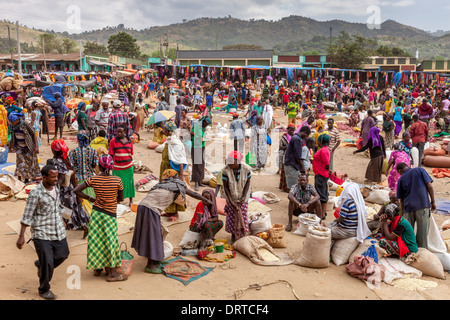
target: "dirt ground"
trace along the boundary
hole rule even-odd
[[[399,289],[392,295],[382,294],[368,288],[365,283],[348,275],[344,266],[337,267],[333,264],[327,269],[314,269],[301,267],[293,264],[281,267],[267,267],[255,265],[244,255],[237,253],[237,257],[223,264],[204,262],[199,262],[206,267],[216,267],[209,274],[187,285],[162,275],[144,273],[146,259],[138,256],[134,250],[130,248],[133,232],[119,236],[119,242],[126,242],[132,254],[136,257],[132,273],[126,282],[108,283],[105,276],[97,278],[93,276],[93,271],[85,269],[87,248],[86,244],[70,248],[70,257],[55,271],[52,282],[52,291],[58,295],[59,299],[70,300],[89,300],[93,299],[108,300],[234,300],[236,291],[247,288],[253,284],[261,284],[276,283],[257,290],[248,290],[241,299],[252,300],[296,300],[294,294],[285,283],[277,283],[280,279],[289,282],[301,300],[369,300],[392,299],[437,299],[433,295],[418,295]],[[2,281],[0,299],[25,300],[33,300],[40,299],[37,293],[38,280],[33,262],[37,257],[31,245],[25,245],[22,250],[18,250],[15,244],[18,236],[6,223],[21,218],[25,205],[25,200],[0,202],[0,277]],[[282,200],[278,203],[270,205],[272,223],[286,225],[288,206],[287,195],[278,189],[280,175],[253,175],[252,180],[253,191],[262,191],[273,192]],[[362,183],[369,159],[362,154],[354,155],[351,148],[339,148],[335,155],[335,170],[347,173],[352,181]],[[158,177],[161,154],[146,148],[154,133],[143,130],[141,134],[141,142],[135,145],[134,158],[153,170],[154,175]],[[296,260],[300,255],[304,238],[291,233],[286,233],[287,249],[275,249],[277,253],[290,253]],[[190,223],[185,222],[168,226],[170,232],[166,240],[176,247]],[[448,194],[450,179],[435,179],[433,184],[437,199],[450,198]],[[68,284],[73,274],[73,266],[78,267],[81,273],[81,288],[73,288]],[[39,155],[42,164],[51,157],[51,150],[45,138]],[[231,118],[220,113],[214,113],[214,121],[229,124]],[[71,149],[76,146],[75,135],[65,133],[66,141]],[[286,126],[287,119],[281,111],[277,109],[278,121]],[[438,227],[449,217],[434,214]],[[447,280],[429,279],[437,282],[447,289],[450,284],[447,276]],[[217,235],[217,239],[230,239],[230,235],[221,230]],[[139,202],[146,194],[136,192],[135,204]],[[333,212],[328,212],[327,222],[332,220]],[[450,299],[450,295],[440,295],[438,299]],[[9,155],[9,162],[15,162],[15,155]],[[136,174],[135,181],[146,176]],[[343,134],[342,139],[353,138]],[[196,206],[196,201],[190,200],[190,204]],[[199,261],[195,258],[185,257],[189,259]],[[432,168],[426,168],[430,174]],[[83,237],[80,230],[79,238]],[[294,217],[294,224],[298,221]]]

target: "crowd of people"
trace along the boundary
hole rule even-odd
[[[436,208],[431,176],[422,168],[423,151],[432,131],[444,135],[449,133],[449,91],[447,87],[420,85],[391,85],[381,92],[371,84],[319,79],[288,84],[284,79],[239,83],[225,82],[211,92],[202,81],[179,79],[178,83],[159,78],[145,77],[138,81],[109,79],[97,85],[91,101],[79,103],[75,111],[68,112],[64,104],[64,93],[56,93],[53,101],[33,102],[29,111],[10,94],[3,95],[0,115],[7,128],[0,127],[0,142],[16,153],[16,176],[25,183],[38,182],[38,186],[30,192],[22,220],[22,227],[17,246],[23,248],[25,229],[30,226],[38,258],[36,262],[40,281],[39,294],[46,299],[55,299],[50,287],[53,270],[70,256],[64,230],[84,230],[83,236],[88,238],[87,265],[97,277],[105,270],[109,282],[127,280],[119,271],[121,261],[117,227],[117,205],[128,199],[130,207],[135,197],[135,189],[133,165],[134,146],[141,138],[139,131],[146,128],[145,119],[159,111],[174,110],[175,118],[153,124],[153,141],[165,145],[161,157],[158,182],[139,203],[132,244],[138,255],[147,259],[146,272],[161,273],[160,265],[165,264],[161,226],[163,216],[174,222],[185,209],[187,195],[199,201],[189,229],[202,235],[201,249],[208,247],[222,228],[231,235],[232,242],[248,235],[250,222],[247,212],[252,192],[252,174],[263,172],[267,165],[275,129],[281,131],[277,161],[280,189],[288,194],[289,208],[287,215],[286,232],[293,229],[293,217],[306,213],[314,213],[325,223],[329,198],[329,181],[335,178],[335,153],[344,140],[334,118],[327,115],[327,109],[333,113],[345,114],[349,126],[360,131],[360,145],[354,153],[366,153],[370,159],[364,179],[371,183],[382,183],[383,164],[387,159],[391,199],[374,218],[380,224],[378,240],[390,253],[401,257],[422,247],[427,247],[427,233],[431,211]],[[367,210],[358,183],[349,183],[339,196],[340,208],[339,218],[328,223],[333,240],[355,237],[361,242],[372,234],[373,226],[367,222]],[[207,132],[217,111],[232,114],[228,134],[235,150],[226,156],[225,163],[217,178],[218,190],[212,190],[203,185],[206,164]],[[41,135],[48,132],[51,117],[55,118],[54,136],[50,145],[53,156],[42,169],[38,163],[39,149],[46,147]],[[72,124],[69,113],[76,114],[78,147],[70,151],[63,137],[64,126]],[[217,196],[225,198],[226,223],[218,219]],[[275,110],[286,117],[286,126],[276,123]],[[108,100],[103,96],[113,90],[117,92],[117,100]],[[419,153],[418,162],[410,155],[415,147]],[[187,183],[185,172],[188,165],[191,170]],[[197,114],[197,120],[193,121],[187,114]],[[215,105],[227,98],[225,102],[216,110]],[[88,215],[86,203],[93,205]],[[388,160],[387,151],[392,151]]]

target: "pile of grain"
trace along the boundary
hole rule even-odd
[[[280,259],[271,252],[265,248],[260,248],[259,247],[258,252],[261,257],[263,261],[268,261],[270,262],[275,261],[279,261]]]
[[[439,285],[436,282],[430,281],[409,277],[405,277],[403,278],[394,280],[392,283],[393,286],[399,288],[406,290],[412,291],[419,290],[425,290],[435,288]]]

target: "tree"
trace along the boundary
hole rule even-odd
[[[369,44],[367,40],[363,37],[359,35],[355,35],[351,36],[345,31],[341,31],[341,33],[334,43],[330,44],[328,48],[328,55],[332,60],[333,64],[335,64],[341,68],[346,69],[362,69],[364,64],[365,59],[370,55]]]
[[[108,39],[108,50],[110,54],[124,57],[133,58],[139,58],[141,55],[140,48],[136,42],[138,41],[126,32],[120,32],[113,35]]]
[[[76,52],[78,51],[77,47],[78,47],[76,43],[72,40],[68,38],[63,38],[61,44],[62,50],[63,48],[63,53],[71,53]]]
[[[108,49],[103,45],[97,43],[97,41],[87,41],[84,45],[84,50],[85,54],[92,55],[101,55],[105,56],[109,55]]]

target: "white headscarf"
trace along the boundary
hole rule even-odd
[[[371,235],[371,231],[369,229],[367,225],[366,218],[368,214],[366,208],[365,202],[361,193],[359,186],[355,183],[350,183],[345,187],[340,196],[339,201],[340,208],[346,201],[350,199],[354,201],[356,206],[358,217],[357,236],[357,240],[361,243],[368,237]]]

